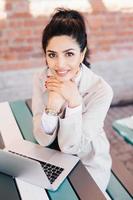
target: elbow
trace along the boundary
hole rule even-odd
[[[42,146],[46,147],[50,145],[53,141],[55,138],[51,136],[46,134],[47,133],[42,132],[42,130],[38,129],[37,129],[33,131],[33,135],[36,141]]]
[[[34,116],[33,121],[33,135],[36,140],[41,146],[45,146],[45,147],[50,145],[54,140],[56,135],[55,134],[51,135],[45,133],[41,124],[40,116],[38,116],[35,118]]]
[[[33,134],[33,135],[38,144],[42,146],[47,146],[42,139],[43,138],[39,136],[41,135],[36,131],[34,129]]]
[[[59,147],[61,152],[69,154],[70,153],[70,149],[67,147],[59,144]]]
[[[60,150],[61,150],[61,152],[68,154],[73,154],[74,155],[78,153],[78,149],[77,145],[71,145],[73,144],[69,145],[71,144],[66,144],[59,142],[58,142]]]

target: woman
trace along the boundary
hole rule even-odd
[[[103,129],[104,121],[112,99],[112,90],[108,84],[103,79],[92,72],[87,66],[89,66],[86,60],[87,49],[87,39],[85,25],[83,18],[77,11],[71,10],[59,9],[53,16],[51,20],[44,29],[42,39],[42,44],[47,65],[42,72],[36,75],[34,80],[32,105],[33,111],[34,136],[40,145],[48,146],[57,138],[59,147],[62,152],[73,154],[77,154],[100,188],[103,192],[105,191],[110,177],[111,161],[109,150],[109,144]]]

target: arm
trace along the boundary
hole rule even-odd
[[[44,110],[44,92],[46,92],[47,91],[43,91],[40,85],[39,74],[36,74],[33,80],[33,86],[32,103],[33,121],[33,133],[35,138],[38,142],[39,144],[43,146],[47,146],[51,144],[54,140],[56,136],[56,128],[55,131],[52,133],[54,134],[47,134],[44,130],[44,128],[42,122],[42,118]]]
[[[90,142],[100,134],[103,128],[104,120],[106,116],[108,110],[113,96],[112,89],[106,84],[96,84],[93,88],[88,91],[86,96],[82,98],[82,109],[68,117],[66,117],[63,119],[59,119],[60,129],[59,128],[58,139],[59,145],[61,150],[66,153],[77,154],[82,153],[86,153],[91,152],[91,147]]]

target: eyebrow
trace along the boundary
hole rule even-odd
[[[74,50],[75,52],[75,49],[72,48],[68,49],[67,49],[62,52],[65,53],[69,51]],[[55,51],[51,50],[47,50],[47,52],[58,53]]]

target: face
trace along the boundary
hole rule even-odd
[[[47,46],[46,51],[46,58],[47,64],[51,71],[54,76],[58,79],[64,81],[70,80],[70,79],[74,78],[80,69],[80,63],[82,63],[84,56],[85,52],[81,52],[80,49],[79,45],[75,39],[74,39],[70,36],[63,35],[61,36],[55,36],[51,38]]]

